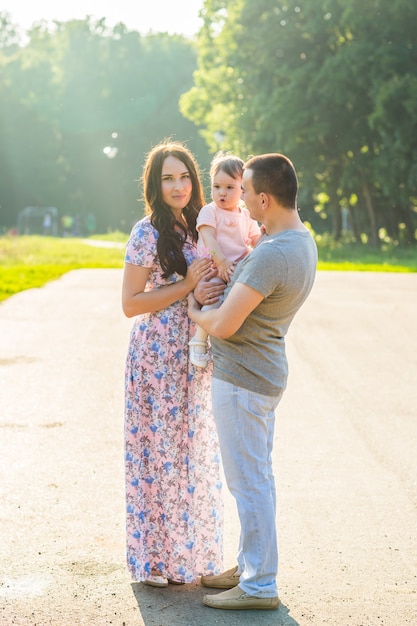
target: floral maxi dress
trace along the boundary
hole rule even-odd
[[[196,329],[187,314],[187,297],[160,311],[137,316],[131,332],[125,372],[125,454],[127,522],[127,562],[134,581],[146,580],[155,568],[168,578],[180,582],[192,582],[199,576],[222,571],[222,537],[223,515],[220,470],[220,456],[215,426],[211,411],[210,387],[212,368],[200,369],[190,364],[188,342]],[[126,249],[126,262],[150,268],[146,291],[183,279],[176,274],[164,280],[156,249],[157,232],[147,216],[133,227]],[[184,254],[188,264],[197,257],[196,247],[190,239],[184,243]]]

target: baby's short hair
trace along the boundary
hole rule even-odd
[[[236,156],[235,155],[223,152],[218,152],[214,157],[211,164],[210,171],[210,178],[212,179],[221,171],[225,172],[226,174],[235,179],[241,178],[243,174],[243,168],[244,164],[243,160]]]

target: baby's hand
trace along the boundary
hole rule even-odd
[[[234,270],[234,266],[233,262],[226,259],[225,260],[217,264],[218,271],[219,275],[225,282],[229,282]]]

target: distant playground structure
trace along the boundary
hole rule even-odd
[[[65,214],[60,217],[57,207],[37,207],[29,206],[19,211],[17,222],[17,233],[20,235],[27,235],[38,234],[55,237],[60,236],[89,236],[95,233],[96,229],[96,219],[93,213],[88,213],[85,217],[73,216]]]
[[[41,234],[53,236],[58,236],[59,232],[59,226],[58,209],[54,207],[35,207],[29,206],[21,210],[18,215],[17,226],[18,233],[22,235],[37,234]]]

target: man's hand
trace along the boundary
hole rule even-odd
[[[212,280],[216,274],[212,272],[200,280],[194,291],[194,296],[198,303],[202,305],[209,305],[217,303],[220,297],[222,296],[226,286],[225,282],[219,278]]]

